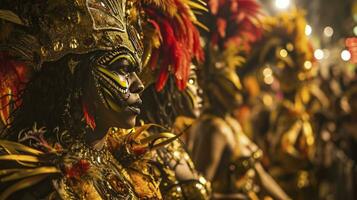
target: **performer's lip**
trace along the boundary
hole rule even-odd
[[[198,106],[198,108],[202,108],[203,106],[203,102],[202,101],[197,104]]]
[[[142,104],[142,100],[140,99],[139,98],[136,102],[128,106],[128,109],[132,112],[137,115],[139,115],[141,111],[140,108]]]

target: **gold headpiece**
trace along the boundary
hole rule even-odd
[[[63,0],[42,2],[32,1],[10,3],[9,1],[9,5],[17,5],[12,8],[0,10],[0,18],[22,26],[20,31],[15,31],[5,40],[0,43],[3,49],[7,48],[22,54],[28,60],[33,60],[38,63],[57,60],[65,55],[72,53],[77,54],[82,54],[97,50],[111,50],[121,44],[126,47],[140,58],[143,50],[140,40],[140,36],[127,18],[127,12],[130,8],[128,6],[130,1],[124,0]]]

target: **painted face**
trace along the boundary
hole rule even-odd
[[[203,104],[203,100],[201,96],[202,91],[198,84],[197,75],[197,68],[196,66],[192,64],[190,67],[190,71],[188,83],[184,93],[187,97],[188,102],[189,106],[191,109],[188,114],[191,115],[195,116],[193,117],[198,117],[200,114],[201,109]]]
[[[141,71],[141,65],[138,58],[126,47],[122,46],[114,50],[105,53],[96,59],[92,68],[93,82],[90,93],[95,102],[95,108],[98,120],[103,123],[108,127],[114,127],[130,128],[135,125],[136,117],[140,112],[141,100],[139,95],[142,91],[144,87],[140,79],[138,78],[137,73]]]

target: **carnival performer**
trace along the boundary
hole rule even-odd
[[[2,31],[0,44],[1,114],[5,128],[1,131],[0,150],[0,159],[2,163],[0,171],[0,199],[162,199],[160,191],[150,169],[146,167],[137,173],[129,168],[130,164],[138,160],[150,149],[159,145],[149,138],[139,138],[146,128],[132,129],[136,122],[136,117],[140,112],[141,101],[139,95],[144,87],[137,74],[142,71],[142,60],[144,49],[142,41],[142,24],[151,22],[147,8],[155,7],[157,12],[167,11],[165,6],[173,2],[162,5],[156,1],[106,0],[26,1],[17,0],[2,2],[0,10],[1,25]],[[170,134],[160,135],[154,139],[171,138]]]
[[[147,86],[143,93],[143,113],[138,117],[146,123],[158,124],[168,131],[182,135],[174,130],[174,123],[178,116],[197,117],[202,101],[198,94],[199,88],[198,88],[196,72],[197,68],[192,62],[203,62],[203,51],[200,42],[200,35],[197,26],[205,28],[194,16],[194,11],[206,12],[205,4],[199,1],[191,1],[194,3],[190,7],[182,6],[184,1],[176,1],[176,5],[167,8],[177,11],[171,17],[159,14],[153,10],[151,18],[158,22],[154,24],[155,31],[146,30],[143,32],[152,32],[153,34],[148,41],[152,44],[158,43],[169,44],[161,46],[165,48],[155,48],[155,46],[149,44],[144,46],[151,46],[154,48],[148,50],[152,58],[157,57],[159,53],[161,58],[147,63],[145,70],[141,76]],[[159,187],[164,199],[190,199],[194,200],[205,199],[209,199],[210,191],[209,183],[201,176],[196,171],[183,143],[179,139],[174,141],[164,148],[157,149],[150,155],[145,157],[157,170],[156,176],[161,179]],[[160,132],[160,128],[150,130],[150,135],[154,137]],[[169,33],[173,30],[178,30],[174,35]],[[176,48],[184,45],[185,48]]]
[[[198,173],[185,147],[185,143],[179,139],[169,144],[166,148],[162,148],[152,153],[152,162],[157,168],[159,172],[158,176],[160,176],[162,180],[160,184],[161,193],[165,199],[209,199],[210,195],[210,183],[202,176]],[[161,91],[157,91],[154,83],[143,91],[143,100],[147,103],[143,103],[144,111],[141,117],[147,123],[152,123],[161,124],[164,128],[181,136],[182,132],[188,130],[179,130],[174,127],[174,122],[180,117],[195,118],[199,113],[202,99],[198,95],[199,88],[197,83],[196,70],[196,65],[191,65],[190,74],[186,88],[182,91],[178,89],[173,78],[169,77],[166,84]],[[157,131],[153,131],[152,134],[156,134]]]
[[[313,107],[309,107],[309,103],[316,100],[318,92],[312,81],[317,68],[313,58],[313,49],[311,44],[304,31],[306,24],[303,11],[299,10],[293,10],[288,13],[282,13],[274,17],[267,17],[264,21],[265,31],[264,36],[261,41],[257,44],[258,48],[251,58],[250,66],[259,66],[262,70],[269,70],[273,81],[274,90],[276,93],[275,103],[277,108],[271,112],[267,121],[269,129],[265,132],[260,134],[255,138],[262,138],[264,145],[261,147],[266,150],[267,158],[266,167],[269,167],[269,171],[287,193],[294,199],[317,198],[314,190],[313,163],[315,151],[315,137],[312,122],[312,114],[315,112]]]
[[[262,152],[243,132],[239,123],[232,114],[242,104],[242,87],[236,71],[237,67],[242,66],[250,51],[251,45],[259,39],[262,31],[258,18],[261,13],[259,4],[255,0],[243,1],[213,1],[208,1],[210,13],[206,20],[214,27],[208,27],[211,31],[206,39],[206,66],[202,71],[202,84],[205,103],[203,113],[191,129],[190,135],[191,139],[188,144],[189,150],[191,150],[194,163],[199,171],[212,183],[213,199],[258,199],[270,196],[277,199],[290,199],[265,171],[260,163]]]

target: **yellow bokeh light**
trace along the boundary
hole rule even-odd
[[[263,70],[263,74],[266,78],[266,76],[272,76],[272,72],[273,73],[271,68],[267,67]]]
[[[285,58],[286,57],[288,56],[288,53],[286,49],[281,49],[279,53],[281,57]]]
[[[272,76],[266,76],[265,78],[264,76],[264,81],[267,85],[271,85],[274,81],[274,77]]]
[[[310,61],[305,61],[304,63],[304,67],[307,71],[308,70],[312,68],[312,62]]]
[[[288,43],[286,46],[287,50],[291,52],[292,51],[294,50],[294,45],[292,43]]]

